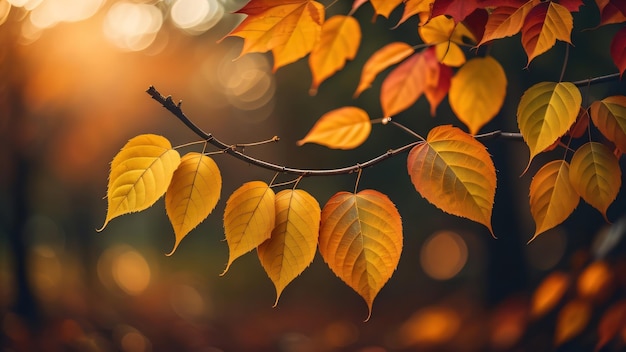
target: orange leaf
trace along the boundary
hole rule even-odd
[[[269,240],[262,243],[258,248],[258,254],[260,261],[266,272],[275,285],[276,291],[276,305],[283,289],[306,269],[313,260],[317,248],[321,211],[318,202],[309,194],[302,190],[284,190],[275,195],[276,223]]]
[[[598,326],[598,340],[595,351],[599,351],[611,341],[621,331],[626,331],[626,299],[622,299],[609,307],[608,307],[600,319]]]
[[[173,249],[168,255],[173,254],[182,239],[193,229],[198,225],[212,212],[220,197],[222,182],[221,174],[217,165],[210,157],[199,153],[191,152],[182,157],[180,164],[174,173],[171,183],[166,193],[165,204],[167,215],[174,229],[176,239]]]
[[[610,150],[601,143],[593,142],[589,142],[580,147],[572,156],[570,170],[570,181],[580,196],[588,203],[601,212],[607,221],[606,212],[609,206],[616,197],[621,186],[621,171],[618,160]]]
[[[569,166],[567,162],[563,160],[555,160],[544,165],[533,178],[530,187],[530,206],[531,212],[536,224],[536,228],[535,233],[529,242],[533,240],[540,234],[558,225],[568,218],[579,203],[579,196],[571,184],[569,177]]]
[[[555,45],[557,39],[571,44],[570,38],[573,25],[573,19],[571,13],[565,7],[554,2],[544,2],[534,7],[526,16],[522,30],[522,43],[528,57],[528,65],[537,56],[544,53]]]
[[[502,107],[506,93],[507,79],[504,71],[500,64],[491,56],[474,58],[463,65],[451,81],[449,96],[450,106],[456,115],[468,128],[471,134],[477,134],[480,128],[495,117]]]
[[[226,36],[237,36],[244,39],[244,44],[240,56],[252,52],[266,52],[272,50],[274,57],[274,71],[283,66],[296,61],[309,53],[313,48],[319,37],[325,13],[323,5],[313,0],[291,0],[287,2],[281,2],[266,0],[252,0],[238,12],[249,16]]]
[[[501,6],[494,9],[489,15],[488,20],[485,26],[485,31],[483,37],[478,45],[481,45],[489,41],[512,36],[518,33],[522,28],[525,18],[532,8],[540,2],[540,0],[530,0],[520,7],[506,6]]]
[[[626,96],[611,96],[599,101],[593,102],[590,107],[590,112],[593,123],[602,133],[607,138],[611,141],[621,150],[626,150]]]
[[[611,42],[610,47],[610,53],[613,60],[615,64],[618,68],[620,73],[620,78],[626,70],[626,27],[619,30],[614,36]]]
[[[323,115],[315,124],[305,137],[296,143],[300,146],[306,143],[317,143],[335,149],[352,149],[361,145],[369,136],[371,129],[371,121],[367,112],[357,107],[349,106],[333,110]]]
[[[437,57],[440,62],[449,66],[456,67],[461,66],[465,61],[465,55],[462,50],[457,44],[463,44],[463,37],[475,41],[473,34],[461,23],[457,23],[452,19],[442,15],[433,18],[424,25],[418,28],[418,32],[424,43],[430,45],[434,45],[436,51]]]
[[[588,324],[592,313],[592,308],[588,302],[580,299],[576,299],[567,303],[566,303],[559,313],[557,317],[555,336],[555,343],[557,346],[571,339],[581,333]]]
[[[615,280],[612,269],[608,263],[602,260],[597,260],[588,265],[580,274],[577,281],[578,296],[585,299],[598,303],[602,303],[612,294]]]
[[[429,102],[430,106],[430,110],[431,116],[435,116],[437,107],[441,103],[448,93],[451,85],[451,80],[453,73],[452,69],[448,66],[438,63],[439,67],[439,76],[435,85],[431,84],[427,85],[424,91],[424,94]],[[423,54],[431,56],[436,60],[434,55],[434,51],[429,49]],[[432,53],[430,55],[427,53]]]
[[[258,246],[269,238],[275,225],[275,195],[272,189],[265,183],[261,181],[253,181],[244,184],[234,192],[229,198],[226,204],[224,215],[224,223],[225,235],[229,248],[229,259],[226,267],[224,271],[221,275],[225,274],[234,260]]]
[[[600,15],[601,17],[599,25],[603,25],[615,23],[620,23],[626,21],[626,4],[621,0],[595,0],[596,3],[600,11]]]
[[[357,20],[350,16],[345,16],[337,15],[328,19],[322,26],[320,39],[313,49],[309,57],[309,64],[312,74],[313,80],[310,93],[315,94],[319,85],[326,79],[342,68],[343,68],[347,60],[353,60],[356,54],[361,40],[361,33],[360,26]]]
[[[107,193],[108,204],[106,218],[103,225],[98,231],[103,230],[110,220],[118,216],[147,209],[155,203],[166,191],[171,181],[174,172],[180,163],[180,154],[172,148],[170,142],[164,137],[152,134],[143,134],[130,139],[115,157],[111,163]]]
[[[370,2],[374,8],[376,14],[388,18],[392,11],[401,4],[404,0],[370,0]]]
[[[401,218],[395,206],[387,196],[374,190],[364,190],[358,193],[339,192],[330,198],[322,210],[319,243],[319,250],[321,255],[333,272],[360,295],[366,301],[369,310],[368,319],[371,314],[373,302],[376,296],[392,275],[398,264],[402,249],[402,227]]]
[[[368,59],[363,68],[359,84],[354,94],[355,98],[359,96],[363,91],[369,88],[378,74],[390,66],[403,60],[415,52],[415,50],[408,44],[401,42],[393,42],[385,46],[377,51]]]
[[[535,318],[540,318],[550,311],[560,302],[571,283],[570,275],[562,272],[556,271],[550,274],[542,281],[533,294],[531,302],[531,316]]]
[[[496,174],[494,165],[484,145],[460,129],[447,125],[432,128],[425,142],[414,147],[409,154],[407,164],[412,183],[420,194],[430,202],[445,212],[470,219],[486,226],[492,235],[491,217],[496,187]]]
[[[439,66],[438,62],[431,60],[424,54],[424,52],[414,54],[393,70],[385,79],[382,84],[380,98],[384,116],[393,116],[405,110],[416,102],[418,98],[422,95],[427,87],[436,85],[439,75]]]
[[[419,24],[420,26],[425,24],[428,20],[430,16],[431,7],[435,0],[405,0],[403,14],[396,27],[403,23],[411,17],[415,15],[418,15],[420,19]]]
[[[530,152],[529,166],[533,158],[550,146],[559,138],[565,134],[575,122],[579,112],[582,101],[582,97],[577,87],[569,82],[554,83],[550,82],[542,82],[534,85],[525,91],[518,106],[517,113],[518,126],[525,142],[529,146]]]
[[[578,138],[582,137],[587,130],[589,126],[589,112],[581,107],[577,118],[575,123],[571,127],[567,133],[573,138]]]

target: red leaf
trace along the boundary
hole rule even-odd
[[[486,24],[488,19],[488,12],[484,9],[477,9],[467,16],[463,22],[467,28],[474,36],[476,42],[481,42],[485,29]]]
[[[527,0],[462,0],[464,1],[456,0],[436,0],[433,5],[431,18],[433,18],[439,15],[447,15],[452,17],[457,22],[462,21],[477,9],[483,9],[489,7],[495,7],[504,5],[516,7],[522,6]]]
[[[604,25],[614,23],[620,23],[626,21],[626,3],[622,0],[596,0],[596,3],[599,9],[600,13],[600,25]]]
[[[626,26],[617,32],[613,38],[610,45],[610,53],[613,60],[615,64],[618,68],[620,72],[620,78],[626,69]]]
[[[580,7],[580,6],[584,5],[582,0],[561,0],[557,2],[566,8],[571,12],[578,12]]]

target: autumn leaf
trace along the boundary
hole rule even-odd
[[[611,42],[610,47],[610,54],[615,64],[618,68],[620,73],[620,79],[623,75],[624,71],[626,71],[626,26],[617,32],[614,36]]]
[[[622,299],[608,307],[600,319],[597,330],[598,340],[595,351],[600,351],[614,338],[622,331],[626,330],[626,299]]]
[[[521,30],[527,15],[533,7],[540,3],[540,0],[530,0],[520,7],[510,6],[501,6],[494,9],[489,15],[488,20],[485,26],[485,31],[481,40],[479,46],[487,42],[494,40],[512,36],[516,34]]]
[[[535,233],[529,242],[533,240],[540,234],[560,224],[569,217],[579,203],[579,196],[571,184],[569,176],[569,164],[563,160],[555,160],[544,165],[534,176],[530,185],[530,206],[531,212],[536,224],[536,228]]]
[[[528,57],[528,64],[537,56],[544,53],[555,45],[557,39],[565,42],[571,44],[570,38],[573,25],[573,19],[569,10],[563,6],[553,2],[543,2],[532,8],[525,18],[524,24],[522,28],[522,44]]]
[[[465,0],[461,1],[455,0],[438,0],[434,2],[432,10],[432,17],[444,15],[448,15],[456,22],[462,21],[470,14],[475,10],[480,7],[479,2],[480,4],[481,0]]]
[[[574,299],[574,300],[567,302],[559,312],[557,317],[554,340],[556,345],[558,346],[570,340],[582,332],[589,322],[592,312],[592,308],[588,301],[580,299]]]
[[[452,109],[456,115],[468,128],[471,134],[477,134],[482,127],[488,122],[492,120],[500,110],[503,104],[506,93],[507,79],[504,71],[500,64],[491,56],[474,58],[463,65],[452,79],[449,92],[449,101]]]
[[[353,60],[356,54],[361,40],[361,33],[360,26],[357,20],[350,16],[345,16],[337,15],[328,19],[322,26],[320,38],[310,54],[309,59],[309,64],[313,78],[310,94],[315,94],[320,84],[326,79],[339,70],[343,68],[347,60]]]
[[[107,193],[108,205],[106,218],[104,224],[98,231],[102,231],[110,220],[118,216],[147,209],[155,203],[165,193],[180,162],[180,154],[172,148],[170,142],[164,137],[152,134],[143,134],[130,139],[114,158],[111,164]]]
[[[210,157],[199,153],[191,152],[182,157],[180,164],[174,173],[173,177],[165,196],[165,205],[167,214],[174,229],[176,239],[173,249],[168,255],[173,254],[184,237],[207,217],[214,209],[220,197],[222,182],[221,174],[217,165]]]
[[[415,50],[408,44],[401,42],[394,42],[386,45],[371,55],[363,67],[359,84],[354,94],[354,98],[358,97],[363,91],[369,88],[378,74],[390,66],[395,64],[403,60],[415,52]]]
[[[600,25],[604,25],[608,24],[626,22],[626,3],[621,0],[595,0],[596,3],[600,11]]]
[[[300,146],[306,143],[317,143],[335,149],[352,149],[361,145],[368,137],[371,131],[371,122],[366,111],[357,107],[349,106],[333,110],[323,115],[315,124],[305,137],[296,143]]]
[[[431,84],[427,85],[424,91],[424,94],[428,101],[430,105],[430,112],[431,116],[436,116],[436,110],[439,105],[448,94],[450,87],[453,74],[452,69],[448,66],[439,63],[439,76],[437,80],[436,84]],[[433,53],[432,57],[434,57],[434,52],[429,50],[423,54],[428,55],[428,51]]]
[[[447,125],[432,128],[425,142],[414,147],[408,155],[407,168],[413,184],[420,195],[445,212],[470,219],[486,226],[494,237],[491,222],[491,217],[496,187],[496,174],[494,165],[484,145],[460,129]]]
[[[398,23],[396,27],[408,20],[411,16],[418,15],[420,19],[419,24],[420,26],[425,24],[428,20],[430,16],[431,10],[434,0],[404,0],[404,8],[402,16]]]
[[[392,11],[400,5],[404,0],[369,0],[374,9],[376,14],[388,18]]]
[[[464,43],[463,38],[467,38],[472,41],[476,41],[473,35],[462,23],[456,23],[453,19],[442,16],[432,18],[424,25],[418,28],[418,33],[425,44],[436,46],[435,47],[437,59],[444,64],[453,67],[461,66],[465,61],[465,55],[462,50],[458,45]]]
[[[530,157],[527,169],[534,157],[550,146],[559,138],[565,134],[575,122],[579,112],[582,101],[582,97],[577,87],[569,82],[554,83],[550,82],[542,82],[534,85],[525,91],[518,105],[517,114],[518,125],[523,138],[530,150]]]
[[[562,300],[567,290],[571,284],[571,277],[566,273],[558,271],[554,271],[545,278],[543,280],[535,290],[532,297],[530,311],[532,317],[536,319],[541,317],[556,307],[558,303]]]
[[[234,192],[229,198],[226,204],[224,215],[224,223],[225,235],[229,250],[229,259],[226,267],[221,275],[225,274],[234,260],[255,248],[265,241],[270,238],[271,233],[275,225],[275,195],[272,189],[265,183],[261,181],[251,181],[243,185]]]
[[[611,96],[599,101],[593,102],[590,107],[590,115],[595,126],[601,131],[603,135],[611,141],[621,150],[626,150],[626,96]]]
[[[274,57],[274,71],[307,55],[313,48],[319,37],[325,13],[324,6],[318,2],[310,0],[291,0],[287,2],[283,2],[264,0],[251,0],[248,4],[236,12],[248,15],[242,22],[226,36],[237,36],[244,39],[244,44],[240,56],[253,52],[266,52],[272,50]]]
[[[276,305],[284,288],[307,268],[314,259],[317,247],[321,213],[320,206],[313,196],[302,190],[284,190],[275,195],[275,208],[276,214],[275,227],[272,232],[270,239],[258,246],[258,256],[263,267],[275,286],[276,290]]]
[[[578,296],[589,301],[601,304],[613,293],[615,278],[610,264],[602,260],[596,260],[588,265],[578,276],[577,285]]]
[[[357,193],[339,192],[331,197],[322,210],[319,243],[319,251],[324,260],[335,274],[354,290],[366,301],[369,311],[367,320],[371,315],[373,302],[376,296],[392,275],[398,264],[402,249],[402,227],[401,218],[395,206],[387,196],[375,190],[364,190]]]
[[[577,118],[575,123],[571,127],[567,133],[573,138],[578,138],[582,137],[587,130],[589,126],[589,112],[581,107]]]
[[[437,60],[429,59],[434,57],[426,51],[414,54],[392,70],[382,83],[380,97],[382,109],[385,116],[393,116],[405,110],[415,103],[428,87],[436,86],[439,78],[439,64]]]
[[[578,148],[572,157],[570,167],[570,181],[577,192],[585,201],[601,212],[604,217],[608,222],[606,211],[617,195],[621,186],[621,170],[617,159],[610,150],[601,143],[593,142],[589,142]]]

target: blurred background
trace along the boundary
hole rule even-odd
[[[315,145],[295,146],[323,113],[348,104],[363,107],[374,118],[382,116],[378,100],[380,80],[356,100],[351,99],[364,62],[373,52],[393,39],[417,45],[416,20],[390,31],[402,13],[396,10],[389,19],[375,17],[370,5],[364,5],[356,14],[362,25],[364,39],[356,59],[321,86],[316,96],[307,95],[311,80],[305,59],[272,73],[271,55],[251,54],[237,59],[243,40],[224,37],[243,17],[233,13],[247,1],[205,0],[130,1],[124,0],[0,0],[0,321],[2,351],[350,351],[373,352],[415,350],[454,351],[591,350],[601,341],[604,350],[620,350],[626,339],[626,253],[624,246],[626,199],[623,190],[607,214],[613,225],[582,201],[569,221],[526,244],[535,230],[528,206],[528,186],[542,161],[563,157],[563,150],[543,155],[520,177],[528,159],[527,149],[520,141],[486,140],[498,171],[498,187],[493,217],[494,240],[483,226],[442,213],[419,196],[410,183],[403,155],[363,171],[359,189],[374,188],[388,195],[403,216],[404,250],[397,271],[375,300],[370,322],[363,300],[331,273],[319,255],[305,272],[286,288],[274,309],[275,291],[253,252],[237,260],[225,276],[220,277],[229,256],[221,221],[226,198],[248,180],[270,181],[274,174],[223,155],[214,155],[224,178],[222,199],[210,217],[188,235],[170,258],[174,237],[161,200],[145,212],[115,218],[101,234],[96,232],[105,219],[108,164],[127,140],[141,133],[157,133],[180,145],[199,139],[144,92],[151,85],[174,98],[198,125],[228,144],[257,142],[279,136],[281,141],[245,149],[247,154],[279,164],[304,168],[332,168],[356,164],[412,141],[410,136],[392,127],[376,125],[368,142],[355,151],[331,151]],[[526,59],[517,36],[497,43],[489,52],[503,63],[509,82],[505,108],[484,130],[518,131],[514,117],[519,96],[531,85],[542,80],[558,80],[565,54],[563,42],[525,69]],[[609,26],[574,34],[565,80],[578,80],[617,72],[608,53],[610,39],[619,27]],[[414,107],[394,118],[423,135],[435,125],[450,123],[460,126],[444,101],[433,119],[423,98]],[[354,189],[355,175],[303,179],[299,186],[315,196],[322,206],[334,192]],[[623,83],[617,81],[583,89],[584,105],[606,96],[626,93]],[[597,10],[588,2],[574,22],[581,28],[592,28],[598,21]],[[348,13],[351,1],[335,2],[328,13]]]

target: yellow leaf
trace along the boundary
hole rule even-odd
[[[224,223],[225,235],[229,250],[229,258],[228,263],[224,271],[221,275],[225,274],[234,260],[255,248],[265,241],[270,238],[271,233],[275,225],[275,195],[273,190],[265,183],[261,181],[251,181],[243,185],[234,192],[229,198],[226,204],[224,216]]]
[[[479,46],[489,41],[511,36],[517,34],[522,28],[525,19],[530,10],[540,2],[540,0],[530,0],[520,7],[508,6],[500,6],[495,8],[489,15],[488,20],[485,26],[485,31],[481,40]]]
[[[357,107],[348,106],[333,110],[323,115],[315,124],[305,137],[296,143],[300,146],[306,143],[317,143],[335,149],[352,149],[357,147],[363,143],[369,136],[371,129],[371,123],[367,112]]]
[[[433,87],[438,83],[440,68],[437,60],[429,60],[431,51],[427,50],[422,52],[414,54],[392,70],[382,83],[380,98],[384,116],[392,116],[403,111],[415,103],[428,87]]]
[[[611,203],[615,200],[621,186],[621,171],[619,163],[616,157],[607,147],[600,143],[594,142],[589,142],[578,148],[572,157],[570,168],[570,181],[577,192],[585,201],[601,212],[607,221],[606,212]]]
[[[200,153],[190,152],[182,157],[180,165],[174,173],[172,180],[166,194],[165,201],[166,211],[174,230],[176,239],[173,249],[168,255],[173,254],[183,238],[212,212],[220,197],[222,182],[220,171],[213,159]]]
[[[310,92],[314,95],[321,83],[326,79],[342,68],[343,68],[347,60],[352,60],[356,55],[361,39],[361,33],[360,26],[357,20],[351,16],[336,15],[328,19],[322,26],[320,39],[313,49],[309,57],[309,65],[313,76],[313,80]]]
[[[579,112],[582,101],[582,97],[577,87],[569,82],[556,83],[552,82],[541,82],[530,87],[523,95],[518,106],[517,113],[518,126],[525,142],[529,146],[530,152],[529,165],[534,157],[550,146],[559,138],[565,134],[575,122]]]
[[[558,225],[568,218],[578,204],[580,198],[571,184],[569,177],[569,164],[563,160],[557,160],[548,163],[541,168],[533,178],[530,187],[530,206],[531,212],[536,224],[536,229],[534,235],[529,242],[533,240],[540,234]]]
[[[276,219],[276,224],[269,240],[262,243],[258,248],[258,254],[260,261],[266,272],[276,287],[276,305],[284,288],[307,268],[314,259],[317,247],[321,213],[320,206],[313,196],[302,190],[283,190],[277,194],[275,199]]]
[[[555,336],[555,345],[559,345],[570,340],[574,337],[581,333],[588,324],[592,314],[592,308],[588,301],[578,298],[565,304],[558,314],[556,323]]]
[[[573,19],[569,10],[565,7],[553,1],[541,3],[533,7],[526,16],[522,30],[522,34],[521,39],[523,47],[527,54],[529,63],[537,56],[544,53],[555,45],[557,39],[571,44],[570,38],[573,25]]]
[[[449,101],[452,109],[457,116],[468,128],[471,134],[477,134],[481,127],[493,119],[500,110],[503,104],[506,93],[507,79],[504,71],[500,64],[492,56],[487,56],[482,58],[475,58],[467,62],[463,65],[452,79],[449,92]]]
[[[318,2],[310,0],[292,1],[285,3],[263,0],[253,0],[237,12],[249,15],[244,21],[228,34],[228,36],[237,36],[244,39],[244,44],[240,55],[252,52],[266,52],[272,50],[274,57],[274,71],[307,55],[313,48],[319,37],[325,13],[324,6]]]
[[[613,142],[621,151],[626,151],[626,96],[611,96],[599,101],[593,102],[590,107],[590,114],[595,126],[601,131],[603,135]]]
[[[363,68],[359,84],[354,94],[355,98],[359,96],[361,92],[369,88],[378,74],[390,66],[403,60],[415,52],[412,46],[402,42],[394,42],[386,45],[377,51],[368,59]]]
[[[531,302],[530,313],[533,318],[540,318],[553,309],[561,300],[569,287],[571,283],[571,279],[569,275],[563,272],[555,271],[550,274],[542,281],[533,294]]]
[[[388,18],[392,11],[401,4],[404,0],[369,0],[374,8],[376,14]]]
[[[438,60],[442,63],[448,66],[455,67],[461,66],[465,61],[465,56],[462,50],[457,44],[463,44],[463,38],[467,38],[472,41],[476,41],[473,35],[462,22],[454,22],[454,19],[441,15],[433,18],[424,25],[418,28],[418,32],[424,43],[430,45],[434,44]]]
[[[407,164],[408,171],[412,182],[418,192],[430,202],[445,212],[470,219],[486,226],[494,237],[491,222],[491,217],[496,187],[496,174],[494,165],[485,147],[470,135],[455,127],[446,125],[433,128],[427,137],[427,141],[414,147],[409,154]]]
[[[402,227],[401,218],[395,206],[387,196],[374,190],[364,190],[356,194],[345,192],[340,192],[331,197],[322,210],[319,243],[319,251],[324,260],[335,274],[360,295],[366,301],[369,310],[368,319],[371,315],[372,307],[375,297],[392,275],[398,264],[402,249]]]
[[[403,23],[411,17],[417,14],[419,17],[419,25],[421,26],[425,24],[428,20],[430,16],[431,10],[434,0],[404,0],[404,9],[402,17],[399,21],[396,27]]]
[[[143,134],[135,137],[128,141],[112,161],[107,193],[108,206],[106,219],[100,231],[106,226],[111,219],[124,214],[145,210],[156,202],[166,191],[171,181],[173,175],[180,162],[180,154],[172,148],[170,142],[164,137],[151,134]]]

